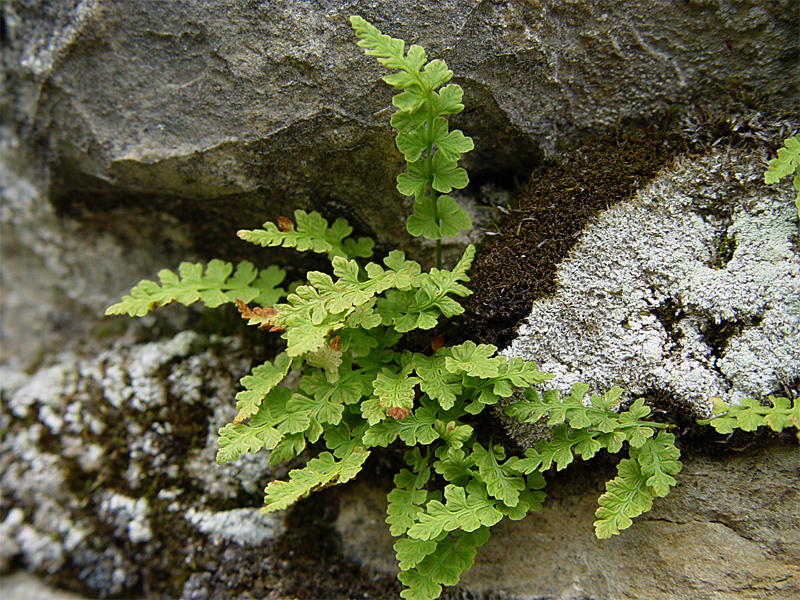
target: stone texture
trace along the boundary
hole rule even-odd
[[[203,548],[247,547],[267,554],[285,528],[282,515],[258,516],[262,488],[274,477],[285,476],[287,469],[267,466],[268,453],[248,456],[224,466],[215,466],[217,430],[235,416],[234,400],[237,379],[246,372],[251,360],[242,349],[240,340],[205,338],[190,331],[161,342],[135,344],[124,338],[113,348],[88,358],[62,353],[53,365],[27,377],[3,367],[0,476],[3,494],[0,506],[5,517],[0,527],[0,570],[7,571],[16,557],[31,570],[90,594],[128,596],[148,592],[174,594],[184,560]],[[165,567],[171,574],[166,581],[153,581]]]
[[[18,572],[2,578],[0,582],[0,593],[5,600],[82,600],[83,597],[49,587],[39,579],[32,575],[22,572]]]
[[[390,90],[379,80],[382,69],[356,46],[346,17],[358,12],[391,34],[426,46],[430,55],[446,59],[466,92],[468,110],[453,119],[477,144],[465,162],[474,180],[503,180],[528,174],[541,156],[583,131],[599,128],[625,117],[649,116],[670,103],[715,102],[734,81],[746,82],[784,107],[797,107],[797,15],[790,0],[778,2],[511,2],[447,1],[421,11],[417,2],[326,2],[320,3],[74,0],[23,2],[3,2],[3,237],[6,352],[32,360],[38,352],[23,335],[25,331],[59,345],[85,334],[87,320],[133,282],[183,258],[236,257],[248,251],[230,233],[300,207],[349,218],[361,234],[372,234],[385,248],[409,245],[402,223],[409,204],[394,191],[394,177],[402,165],[387,124]],[[58,336],[40,326],[43,320],[54,321],[64,334]]]
[[[742,398],[780,394],[800,376],[800,258],[797,253],[797,214],[790,186],[766,186],[757,155],[739,151],[718,151],[702,158],[685,158],[665,170],[631,199],[603,213],[584,230],[570,256],[557,267],[557,293],[534,303],[531,313],[504,354],[536,362],[541,369],[555,376],[544,385],[566,394],[575,382],[585,382],[599,395],[614,385],[622,385],[630,399],[648,394],[666,397],[687,417],[710,415],[713,396],[733,403]],[[516,436],[525,437],[528,426],[509,422]]]
[[[492,528],[490,540],[479,550],[472,568],[463,574],[460,587],[474,594],[496,593],[502,597],[529,600],[548,598],[606,600],[661,600],[795,598],[800,592],[800,480],[797,473],[800,458],[795,442],[786,441],[714,457],[702,454],[686,457],[675,489],[665,498],[655,500],[652,511],[635,519],[631,528],[608,540],[596,540],[592,526],[598,498],[603,491],[604,481],[614,476],[609,464],[588,463],[574,466],[557,475],[547,476],[547,497],[542,510],[516,522],[506,520]],[[349,488],[340,501],[341,511],[337,524],[345,543],[345,551],[376,569],[397,570],[385,515],[387,490],[362,483]]]
[[[281,580],[293,576],[276,549],[276,535],[293,532],[280,515],[251,528],[264,484],[286,472],[267,467],[265,455],[248,456],[223,467],[214,467],[216,428],[232,419],[236,381],[251,363],[235,342],[186,333],[151,344],[136,343],[132,329],[107,351],[78,355],[75,342],[122,335],[122,326],[100,318],[105,307],[138,280],[183,260],[250,257],[231,233],[300,207],[350,219],[360,235],[373,234],[384,249],[409,246],[402,224],[409,204],[394,192],[394,177],[402,165],[387,124],[390,90],[380,81],[381,69],[356,47],[346,17],[357,11],[390,34],[420,43],[455,69],[469,108],[453,120],[475,139],[477,149],[465,162],[475,182],[500,181],[524,175],[559,143],[627,116],[648,116],[672,102],[715,101],[724,96],[718,86],[738,77],[786,108],[797,108],[797,16],[791,1],[776,2],[439,2],[435,12],[414,2],[323,3],[72,0],[3,2],[3,87],[0,128],[1,326],[0,571],[21,561],[27,568],[93,596],[147,595],[190,598],[267,596],[280,599]],[[465,583],[470,588],[527,597],[530,581],[564,597],[636,597],[635,584],[651,577],[664,592],[776,597],[797,592],[796,521],[797,485],[780,447],[733,468],[708,497],[704,483],[729,469],[725,460],[696,475],[697,497],[668,513],[670,498],[623,536],[603,546],[590,536],[593,505],[603,483],[589,473],[587,487],[551,491],[552,508],[523,522],[522,539],[500,530]],[[380,572],[392,570],[383,516],[357,499],[341,515],[346,547],[361,538],[371,554],[352,554]],[[728,486],[752,475],[767,497],[749,487],[731,494],[744,503],[727,507]],[[515,563],[507,548],[523,539],[535,561]],[[186,312],[169,311],[161,333],[184,324]],[[643,556],[662,566],[662,574],[647,568]],[[288,263],[287,255],[263,253],[275,262]],[[642,568],[643,577],[628,577],[629,567]],[[736,571],[734,587],[724,577]]]

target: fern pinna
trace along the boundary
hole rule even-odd
[[[351,238],[352,228],[341,218],[331,225],[318,213],[300,210],[256,230],[239,231],[239,238],[264,247],[279,246],[324,254],[331,262],[331,274],[312,270],[290,293],[282,286],[286,272],[274,266],[259,271],[246,260],[237,266],[215,259],[206,266],[182,262],[177,272],[159,271],[159,283],[144,280],[106,313],[139,316],[173,301],[187,305],[200,301],[210,307],[233,302],[249,324],[280,334],[286,349],[242,379],[233,422],[219,429],[218,464],[267,449],[271,465],[294,458],[310,444],[323,443],[328,449],[266,488],[264,512],[282,510],[315,491],[353,479],[374,449],[400,443],[409,448],[388,498],[387,523],[396,540],[395,547],[406,600],[433,600],[471,566],[478,547],[487,542],[490,528],[504,518],[519,519],[542,506],[545,470],[564,468],[577,457],[587,461],[603,448],[612,453],[629,450],[598,502],[596,536],[606,538],[630,526],[632,518],[648,510],[654,498],[667,495],[681,467],[674,437],[665,425],[648,420],[651,411],[640,399],[620,411],[621,388],[587,398],[588,385],[576,384],[567,398],[552,390],[540,394],[532,388],[552,377],[521,359],[498,356],[496,346],[469,341],[447,348],[434,336],[429,349],[399,350],[402,336],[415,330],[432,331],[441,321],[464,312],[458,300],[472,293],[464,284],[476,250],[470,245],[452,269],[441,269],[441,239],[472,227],[468,216],[447,193],[467,186],[468,176],[457,160],[474,145],[461,131],[450,131],[446,116],[461,112],[463,92],[442,60],[427,61],[424,49],[387,36],[358,16],[350,18],[360,45],[393,72],[382,79],[400,91],[393,99],[397,147],[407,160],[407,171],[398,176],[398,191],[414,198],[414,211],[406,222],[410,234],[437,241],[437,267],[427,271],[397,250],[372,263],[373,240]],[[517,457],[473,427],[481,411],[515,395],[518,390],[526,390],[505,412],[527,423],[546,418],[552,434]],[[773,409],[721,407],[710,422],[718,429],[797,426],[798,408],[776,398]],[[293,388],[282,385],[292,373]]]

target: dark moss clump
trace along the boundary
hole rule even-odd
[[[499,225],[498,234],[485,238],[470,273],[475,294],[465,302],[480,339],[502,346],[508,343],[516,325],[529,311],[534,300],[555,292],[555,273],[557,265],[568,253],[591,217],[630,196],[653,177],[683,147],[675,142],[667,122],[649,125],[625,124],[586,142],[571,153],[547,161],[519,191]]]
[[[732,89],[729,104],[706,110],[696,107],[686,110],[675,108],[648,122],[623,122],[605,133],[587,138],[576,148],[548,160],[533,173],[529,182],[522,186],[498,223],[496,231],[482,242],[470,273],[474,294],[463,302],[466,310],[463,335],[503,347],[510,342],[516,325],[528,314],[533,301],[556,292],[556,267],[567,255],[592,217],[621,201],[631,198],[637,189],[649,183],[662,168],[679,155],[703,154],[718,146],[757,149],[773,152],[796,127],[799,115],[772,114],[763,99],[747,93],[742,85]],[[735,239],[725,237],[718,241],[712,266],[723,269],[735,250]],[[727,218],[722,207],[716,218]]]

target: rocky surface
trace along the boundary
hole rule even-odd
[[[0,579],[0,595],[6,600],[82,600],[84,597],[57,589],[48,586],[35,576],[24,572],[16,572]]]
[[[723,452],[715,456],[704,452],[683,458],[684,466],[675,489],[665,498],[656,499],[652,511],[634,520],[631,528],[608,540],[596,540],[592,525],[598,500],[606,480],[614,476],[612,465],[601,462],[573,466],[561,473],[547,476],[546,499],[542,510],[518,522],[504,521],[492,528],[490,540],[479,550],[472,568],[462,576],[461,588],[475,594],[497,593],[500,597],[530,600],[545,598],[608,600],[693,600],[697,598],[742,599],[769,598],[792,599],[800,595],[800,479],[797,472],[800,460],[796,443],[787,435],[783,442],[774,440],[745,450]],[[351,487],[342,499],[337,526],[345,542],[345,552],[377,569],[396,572],[391,537],[385,524],[386,490],[365,483]]]
[[[285,529],[281,515],[262,517],[257,513],[264,484],[286,471],[267,466],[268,454],[250,455],[221,467],[215,467],[217,429],[235,417],[234,400],[237,378],[245,373],[250,363],[237,340],[204,337],[187,331],[167,341],[141,344],[122,339],[114,348],[87,359],[64,353],[50,366],[29,377],[6,368],[2,374],[2,433],[0,467],[3,521],[0,527],[1,571],[20,561],[29,569],[88,594],[104,597],[146,593],[176,597],[179,584],[189,576],[183,565],[206,553],[206,548],[270,548]],[[170,573],[164,580],[159,572]]]
[[[355,46],[347,16],[359,12],[390,34],[421,44],[452,67],[466,93],[468,110],[453,119],[476,143],[465,164],[475,182],[526,176],[542,155],[581,132],[612,124],[624,116],[650,116],[670,103],[715,102],[740,81],[771,95],[778,106],[796,107],[797,15],[790,0],[775,2],[569,2],[503,3],[457,0],[436,3],[435,12],[410,2],[326,2],[320,3],[184,1],[177,4],[107,0],[3,2],[3,189],[13,189],[3,200],[4,287],[26,290],[5,302],[4,345],[31,361],[41,349],[26,347],[26,330],[60,344],[84,332],[78,324],[95,317],[107,299],[96,297],[104,289],[113,298],[125,288],[120,281],[152,276],[158,267],[186,258],[234,258],[248,251],[230,234],[300,207],[346,218],[388,248],[408,245],[403,223],[408,203],[394,191],[394,179],[402,163],[388,126],[389,88],[380,82],[381,68]],[[43,319],[55,320],[65,333],[60,338],[38,325]]]
[[[739,77],[783,107],[796,108],[797,16],[790,1],[709,3],[440,2],[434,11],[399,2],[356,3],[72,1],[10,2],[2,3],[3,87],[0,133],[0,253],[0,349],[0,571],[23,567],[84,595],[161,598],[381,598],[398,593],[378,486],[373,464],[357,486],[320,494],[289,514],[258,517],[264,484],[287,471],[268,467],[266,452],[216,467],[216,428],[232,419],[237,382],[254,360],[250,342],[178,330],[199,321],[194,312],[170,309],[144,321],[156,342],[146,343],[120,320],[101,319],[104,309],[140,279],[183,260],[249,258],[292,266],[296,256],[246,250],[232,233],[300,207],[350,219],[360,235],[374,235],[383,249],[409,244],[401,223],[408,204],[394,192],[394,178],[401,165],[388,124],[389,91],[375,62],[356,48],[347,18],[353,12],[447,60],[466,92],[468,109],[455,119],[478,147],[465,166],[478,184],[525,175],[560,143],[628,116],[650,116],[670,102],[718,101]],[[734,155],[683,163],[635,206],[675,213],[684,232],[636,221],[639,234],[659,241],[620,252],[635,273],[605,298],[614,307],[589,318],[574,297],[569,309],[654,351],[637,355],[637,373],[614,366],[614,338],[591,337],[592,348],[612,348],[604,365],[635,393],[656,385],[674,395],[683,413],[703,411],[703,400],[668,369],[697,376],[706,394],[755,394],[797,375],[797,236],[785,189],[760,187],[754,158]],[[687,462],[677,490],[621,537],[598,543],[590,532],[594,504],[611,472],[605,462],[556,476],[545,511],[497,532],[464,582],[468,595],[573,598],[790,597],[798,592],[796,447],[778,437],[763,448],[718,456],[701,450]],[[548,347],[528,347],[567,384],[577,371],[599,389],[612,382],[563,354],[584,346],[573,325],[551,311],[549,326],[565,329]],[[680,270],[660,261],[671,243],[684,250]],[[471,196],[496,201],[495,188],[483,186]],[[701,183],[695,196],[674,185],[689,186],[694,175]],[[732,326],[707,335],[716,316]],[[329,527],[338,514],[340,537]]]
[[[566,394],[575,382],[585,382],[600,394],[614,385],[621,385],[632,398],[647,394],[662,397],[691,414],[708,416],[714,396],[730,403],[745,397],[780,395],[800,377],[800,258],[797,251],[797,214],[790,186],[768,186],[763,183],[763,169],[755,154],[728,150],[693,159],[685,158],[670,166],[628,201],[604,212],[586,228],[569,257],[558,266],[555,295],[535,302],[531,313],[504,354],[537,362],[541,369],[556,376],[546,384]]]

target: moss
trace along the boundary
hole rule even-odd
[[[712,268],[719,270],[724,269],[733,257],[736,247],[735,237],[729,237],[726,233],[716,238],[715,251],[712,256]]]
[[[517,195],[496,225],[496,230],[481,243],[470,273],[473,295],[464,302],[466,310],[461,336],[505,346],[512,339],[516,325],[529,314],[532,302],[556,292],[556,268],[569,253],[592,217],[618,203],[629,199],[664,167],[680,155],[704,153],[720,145],[766,151],[780,145],[789,125],[796,122],[797,116],[774,112],[766,104],[768,100],[755,94],[745,86],[732,84],[730,101],[713,109],[672,107],[663,114],[648,121],[623,121],[606,132],[588,137],[574,147],[565,147],[563,153],[546,161],[518,191]],[[723,268],[732,257],[736,247],[735,239],[722,234],[713,252],[712,267]],[[710,213],[724,222],[730,220],[728,209],[723,202]]]
[[[503,346],[510,340],[515,325],[526,316],[534,300],[556,292],[555,276],[557,265],[570,251],[588,222],[594,215],[627,198],[651,179],[683,146],[674,143],[668,123],[660,122],[649,124],[625,123],[604,134],[588,140],[575,150],[546,162],[521,189],[498,225],[498,234],[486,238],[482,243],[470,274],[475,294],[466,301],[478,338]]]

